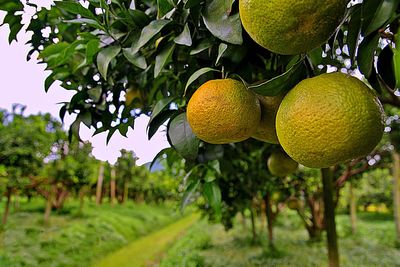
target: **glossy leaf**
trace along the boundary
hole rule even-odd
[[[186,25],[185,23],[184,29],[181,34],[174,38],[174,42],[181,45],[190,46],[192,45],[192,40],[190,30],[187,23]]]
[[[218,54],[215,65],[219,65],[218,64],[221,58],[224,54],[228,47],[229,46],[223,43],[222,42],[219,46],[218,50]]]
[[[379,40],[379,36],[376,32],[376,34],[372,34],[365,38],[360,45],[358,51],[357,60],[358,66],[361,72],[364,76],[368,78],[371,75],[374,62],[375,51],[376,51]]]
[[[365,31],[365,36],[367,36],[372,33],[383,27],[387,21],[388,21],[395,15],[396,9],[399,5],[400,4],[400,0],[382,0],[380,4],[375,13],[371,21]]]
[[[198,148],[200,140],[196,137],[191,128],[187,120],[186,113],[182,113],[177,116],[173,118],[170,122],[168,126],[168,138],[170,143],[176,150],[180,155],[186,159],[195,160],[197,156],[198,152]]]
[[[172,55],[175,48],[175,44],[174,43],[170,43],[165,47],[163,49],[156,57],[154,71],[154,78],[157,78],[161,71],[168,62],[170,59]]]
[[[275,96],[289,90],[295,86],[299,82],[307,76],[305,67],[302,56],[295,64],[284,73],[278,76],[266,81],[259,83],[246,86],[258,94],[266,96]]]
[[[219,219],[221,215],[221,199],[222,199],[221,195],[221,191],[216,181],[211,181],[213,182],[206,183],[204,184],[203,189],[203,194],[205,198],[206,198],[208,202],[215,211]]]
[[[361,33],[361,25],[362,19],[361,15],[362,13],[362,9],[361,5],[359,5],[355,8],[354,8],[351,14],[348,29],[347,40],[347,44],[349,52],[349,54],[352,65],[355,65],[356,61],[356,50],[360,39]]]
[[[139,55],[138,53],[134,54],[131,53],[131,49],[124,48],[123,51],[123,53],[126,59],[134,65],[142,69],[146,69],[147,67],[147,65],[145,57]]]
[[[95,20],[97,19],[95,15],[88,9],[82,6],[79,2],[75,1],[67,1],[63,0],[65,1],[56,1],[55,4],[57,7],[73,14],[79,15],[85,18],[89,18]]]
[[[209,72],[218,72],[220,71],[212,68],[206,67],[201,69],[200,69],[193,73],[188,80],[185,87],[185,93],[186,95],[187,88],[195,81],[201,76]]]
[[[394,69],[396,80],[396,87],[399,88],[400,88],[400,45],[396,45],[398,44],[400,44],[400,32],[399,32],[395,35],[396,47],[396,49],[394,49],[393,54],[394,54],[393,57]]]
[[[239,45],[243,43],[242,34],[242,28],[240,19],[238,14],[233,15],[229,16],[231,11],[231,1],[223,0],[213,0],[207,7],[203,15],[203,19],[204,23],[209,31],[216,37],[226,42]]]
[[[121,51],[121,47],[119,46],[111,46],[106,48],[100,52],[99,53],[97,57],[97,66],[100,73],[105,80],[107,80],[107,73],[109,65],[112,59],[116,57],[119,53]]]
[[[166,25],[170,23],[170,21],[168,20],[155,20],[145,27],[143,29],[140,36],[139,40],[132,45],[130,54],[134,54],[138,52],[140,48],[141,48],[162,30]]]

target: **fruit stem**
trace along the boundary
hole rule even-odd
[[[335,217],[335,208],[333,198],[333,174],[330,168],[321,168],[323,187],[324,210],[326,231],[327,235],[327,243],[329,262],[329,267],[340,267],[339,258],[339,254],[338,249],[336,228]]]

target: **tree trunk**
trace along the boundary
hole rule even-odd
[[[47,198],[45,210],[44,217],[44,224],[48,225],[49,223],[49,222],[51,211],[53,204],[53,197],[56,192],[55,185],[52,185],[50,189],[50,191]]]
[[[353,186],[350,180],[349,187],[349,197],[350,215],[351,223],[352,233],[355,234],[357,229],[357,207],[356,199],[354,193]]]
[[[128,201],[129,193],[129,184],[126,180],[124,183],[123,199],[122,202],[123,204],[124,202]]]
[[[115,170],[113,167],[111,171],[110,189],[110,200],[112,205],[115,205],[116,191],[116,185],[115,174]]]
[[[102,196],[103,179],[104,177],[104,166],[102,161],[100,164],[99,170],[99,174],[97,182],[96,195],[96,204],[99,205],[101,204]]]
[[[84,201],[85,196],[87,191],[87,187],[86,186],[82,186],[79,191],[79,198],[80,202],[79,209],[79,214],[82,214],[83,213]]]
[[[20,207],[19,195],[17,192],[14,196],[14,212],[19,211]]]
[[[273,225],[274,220],[274,216],[271,205],[270,194],[271,193],[267,192],[264,197],[265,209],[266,216],[267,222],[268,237],[269,245],[270,247],[274,247]]]
[[[241,219],[243,230],[247,230],[246,219],[243,209],[241,212]]]
[[[251,216],[252,236],[252,241],[255,242],[257,238],[256,229],[255,220],[255,216],[253,208],[251,206],[250,210]]]
[[[322,174],[323,188],[324,210],[326,230],[327,234],[327,243],[329,262],[329,267],[340,267],[339,258],[339,254],[338,249],[336,228],[335,217],[335,210],[333,196],[333,176],[332,171],[328,168],[321,169]]]
[[[5,206],[5,210],[3,216],[2,223],[4,226],[7,222],[7,221],[9,214],[11,199],[12,192],[12,188],[10,187],[8,187],[6,193],[6,198],[7,198]]]
[[[393,155],[393,194],[394,210],[394,214],[396,230],[396,242],[400,247],[400,153],[394,150]]]

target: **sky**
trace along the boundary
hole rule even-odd
[[[59,118],[59,108],[61,107],[58,103],[71,100],[73,93],[60,87],[59,83],[54,83],[46,94],[44,90],[44,81],[51,72],[45,71],[45,64],[36,64],[39,62],[35,58],[30,61],[26,61],[26,56],[29,50],[29,46],[24,44],[29,40],[29,36],[23,29],[18,36],[18,42],[13,41],[11,45],[8,44],[8,36],[9,30],[7,25],[0,28],[0,108],[11,110],[13,104],[16,103],[26,105],[25,115],[49,112],[54,117]],[[137,163],[140,165],[152,160],[157,153],[162,149],[169,146],[167,140],[165,132],[165,127],[160,128],[153,138],[149,141],[147,138],[146,128],[149,118],[143,115],[135,120],[135,130],[130,129],[127,134],[127,138],[122,136],[117,131],[113,136],[108,145],[106,145],[106,139],[107,133],[103,133],[92,137],[93,131],[82,124],[80,135],[83,140],[89,140],[93,145],[93,155],[98,159],[114,163],[119,155],[121,149],[133,150],[139,159]],[[66,116],[65,121],[65,130],[74,120],[74,116]],[[0,23],[4,17],[4,13],[0,12]],[[51,1],[41,0],[41,5]]]

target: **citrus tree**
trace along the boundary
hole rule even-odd
[[[340,84],[359,84],[358,97],[336,98],[343,93],[320,95],[309,102],[303,102],[309,118],[325,118],[331,115],[319,107],[324,104],[347,103],[352,106],[365,108],[349,110],[346,115],[349,119],[340,129],[360,129],[361,135],[340,131],[331,131],[336,125],[316,136],[324,137],[324,133],[337,134],[325,140],[335,140],[348,136],[372,141],[367,147],[374,147],[383,129],[378,99],[359,81],[347,82],[349,76],[340,76],[339,81],[331,75],[323,76],[326,72],[334,70],[360,76],[377,92],[382,104],[399,105],[400,100],[396,91],[400,83],[400,75],[399,24],[399,0],[377,0],[351,1],[341,0],[319,1],[294,1],[202,0],[119,0],[55,1],[50,9],[42,9],[27,1],[1,0],[0,9],[6,11],[4,22],[10,29],[9,42],[15,40],[19,31],[23,28],[21,11],[31,8],[35,14],[25,28],[32,32],[30,58],[36,51],[51,73],[44,85],[46,92],[55,81],[60,81],[63,88],[75,91],[75,95],[59,109],[61,118],[67,113],[77,115],[70,129],[70,136],[78,136],[81,125],[94,128],[95,133],[108,132],[107,141],[116,131],[125,136],[137,116],[143,113],[151,115],[147,131],[150,139],[162,124],[167,123],[167,134],[170,145],[186,160],[187,172],[201,163],[215,170],[214,153],[223,153],[229,145],[220,146],[219,151],[210,152],[208,142],[223,143],[241,141],[252,136],[250,130],[261,116],[262,105],[249,95],[246,100],[254,114],[249,117],[234,95],[215,94],[209,106],[196,106],[196,116],[190,116],[190,100],[195,101],[200,93],[196,88],[208,81],[230,77],[222,82],[226,88],[231,88],[228,81],[235,84],[242,82],[237,88],[266,96],[277,96],[290,91],[286,106],[294,107],[291,103],[300,89],[290,90],[305,79],[315,87],[327,84],[334,89]],[[331,266],[339,266],[336,244],[331,166],[369,152],[357,147],[351,138],[350,146],[341,152],[334,151],[334,146],[328,142],[329,159],[323,164],[312,164],[298,157],[283,143],[284,149],[296,160],[323,169],[324,197]],[[215,180],[199,176],[204,186],[198,187],[218,212],[221,190]],[[279,141],[292,134],[292,129],[278,123],[277,133]],[[236,127],[228,128],[228,136],[217,127],[226,127],[226,122],[236,122],[238,114],[246,114]],[[364,119],[371,123],[372,137],[365,131],[362,123]],[[218,102],[227,105],[216,112],[212,107]],[[209,126],[211,138],[200,131]],[[212,136],[216,132],[221,133],[221,139]],[[202,123],[205,117],[211,121],[207,124]],[[316,139],[309,139],[308,143],[316,143]],[[192,191],[196,182],[186,190]],[[325,82],[321,82],[322,77],[328,77]],[[294,152],[301,152],[301,147]],[[291,120],[283,116],[283,120]]]
[[[55,133],[61,129],[61,124],[48,114],[44,114],[24,116],[23,112],[25,108],[22,106],[14,106],[12,113],[1,109],[0,133],[1,137],[0,144],[0,164],[3,168],[0,181],[7,200],[3,217],[3,224],[5,224],[8,217],[11,198],[13,194],[17,194],[26,189],[34,185],[44,166],[44,161],[50,154],[50,150],[56,140]]]

